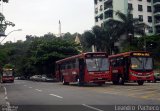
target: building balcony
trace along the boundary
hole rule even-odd
[[[156,34],[160,34],[160,27],[156,27]]]
[[[110,3],[114,0],[105,0],[105,3]]]
[[[109,22],[107,21],[113,20],[113,17],[107,17],[109,18],[105,18],[104,21],[105,22]]]
[[[160,0],[153,0],[153,5],[160,5]]]
[[[105,12],[109,11],[113,11],[113,7],[109,7],[104,10]]]
[[[154,11],[154,16],[160,16],[160,11],[158,12],[159,11],[155,12]]]
[[[160,22],[156,22],[158,23],[155,23],[155,26],[160,26]]]
[[[113,8],[112,1],[113,0],[108,0],[110,1],[105,1],[104,4],[104,10],[108,9],[109,8]]]
[[[106,11],[105,9],[104,15],[105,19],[112,18],[113,18],[113,9],[109,10],[111,9],[109,7]]]
[[[155,26],[160,26],[160,17],[156,19],[155,20]]]

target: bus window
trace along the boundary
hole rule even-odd
[[[152,58],[138,57],[132,57],[131,60],[131,68],[134,70],[152,70],[153,69],[153,65]]]
[[[86,61],[87,67],[89,72],[90,71],[105,71],[109,70],[109,62],[107,58],[87,58]]]
[[[13,76],[13,73],[12,72],[14,71],[10,70],[6,70],[8,71],[3,71],[3,76]]]

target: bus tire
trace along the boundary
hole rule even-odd
[[[64,77],[63,79],[63,85],[69,85],[69,82],[65,82]]]
[[[144,81],[137,81],[138,85],[143,85],[144,83]]]
[[[152,80],[147,80],[148,83],[152,82],[150,81]]]
[[[105,84],[105,82],[100,82],[96,84],[98,84],[98,86],[101,86]]]
[[[124,85],[124,81],[123,77],[120,76],[119,79],[119,83],[120,85]]]
[[[157,82],[155,78],[153,82],[156,83]]]
[[[117,73],[116,75],[114,75],[113,79],[112,77],[112,82],[114,85],[118,85],[119,83],[119,78]]]
[[[84,86],[84,82],[83,82],[77,77],[78,86]]]

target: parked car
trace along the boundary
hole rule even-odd
[[[160,81],[160,73],[155,73],[154,76],[154,82],[159,81]]]
[[[30,80],[37,81],[41,81],[41,77],[43,76],[39,75],[33,75],[35,76],[31,76],[30,79]]]
[[[53,82],[54,80],[55,79],[45,76],[47,75],[42,75],[42,81],[45,82]]]

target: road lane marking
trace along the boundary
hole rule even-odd
[[[38,89],[34,89],[40,92],[42,92],[42,90]]]
[[[33,87],[28,87],[31,88]]]
[[[155,95],[156,94],[149,94],[147,95],[142,96],[139,98],[148,99]]]
[[[121,93],[119,92],[102,92],[106,94],[111,94],[116,95]]]
[[[7,95],[7,91],[5,86],[4,88],[5,92],[5,95]]]
[[[146,92],[138,92],[130,94],[127,95],[131,96],[144,95],[148,94],[152,94],[156,91],[150,91]]]
[[[62,99],[64,97],[57,95],[53,94],[49,94],[49,95],[57,97]]]
[[[5,100],[8,100],[8,97],[6,95]]]
[[[100,109],[99,109],[85,104],[81,104],[84,106],[91,109],[98,111],[105,111]]]
[[[7,91],[6,87],[3,87],[5,91],[5,98],[4,98],[6,102],[7,107],[7,111],[11,111],[11,107],[9,101],[8,103]]]

